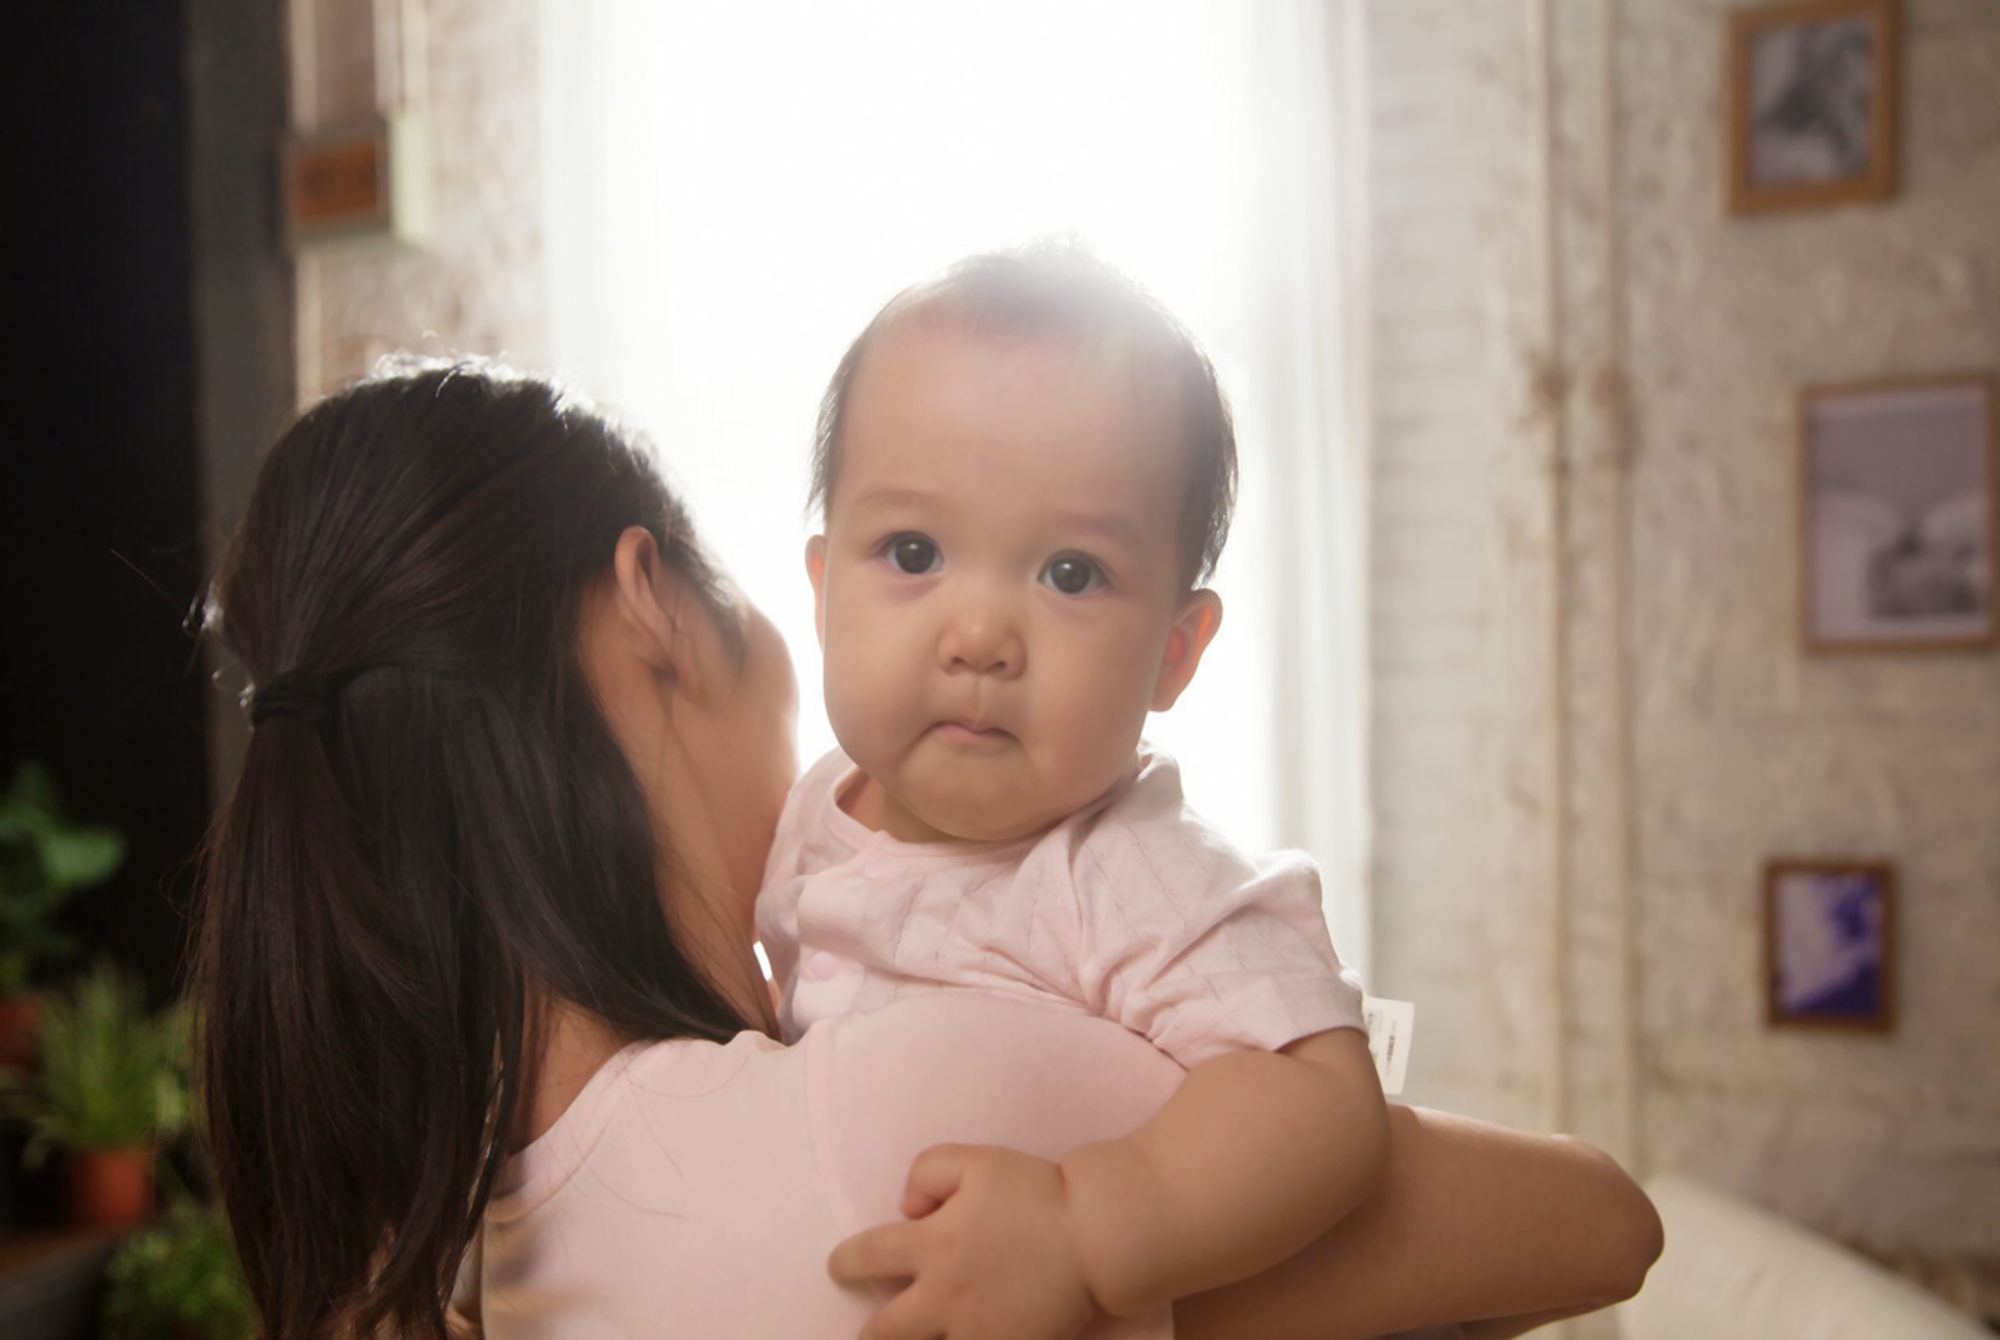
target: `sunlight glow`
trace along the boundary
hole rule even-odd
[[[544,6],[553,362],[585,390],[622,410],[652,434],[715,550],[790,642],[802,681],[801,756],[808,761],[833,743],[818,693],[819,663],[804,565],[806,467],[819,394],[848,342],[891,294],[967,253],[1050,234],[1075,234],[1157,293],[1204,341],[1229,384],[1239,375],[1228,342],[1223,259],[1242,246],[1242,106],[1210,0],[1014,0],[1010,4],[806,3],[659,5],[647,0],[566,0]],[[1257,450],[1246,434],[1244,508],[1219,582],[1228,610],[1223,633],[1186,698],[1150,732],[1182,757],[1194,804],[1247,847],[1272,843],[1268,653],[1256,583]]]

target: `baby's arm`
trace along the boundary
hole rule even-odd
[[[1282,1261],[1324,1232],[1371,1192],[1381,1171],[1388,1146],[1386,1109],[1363,1033],[1343,1027],[1302,1039],[1278,1053],[1239,1051],[1197,1065],[1157,1115],[1128,1138],[1082,1146],[1061,1160],[1066,1214],[1085,1279],[1098,1306],[1117,1316],[1134,1313],[1170,1299],[1231,1282]]]
[[[1255,1273],[1294,1254],[1370,1193],[1387,1154],[1387,1116],[1364,1037],[1355,1029],[1336,1029],[1295,1042],[1280,1053],[1237,1051],[1197,1065],[1154,1117],[1129,1136],[1075,1148],[1056,1164],[995,1147],[940,1146],[924,1152],[912,1169],[901,1208],[917,1222],[875,1228],[840,1245],[828,1264],[836,1280],[907,1279],[911,1285],[878,1313],[865,1335],[1073,1335],[1098,1309],[1124,1316]]]

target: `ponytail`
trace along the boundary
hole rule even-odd
[[[467,1243],[502,1154],[490,1131],[514,1103],[518,1067],[500,1065],[499,1053],[519,1058],[522,1006],[520,977],[476,920],[445,916],[486,961],[469,975],[412,902],[391,897],[372,867],[317,728],[305,720],[270,719],[255,727],[234,798],[216,835],[200,949],[205,1029],[203,1067],[213,1148],[244,1264],[269,1337],[313,1337],[337,1319],[336,1333],[373,1334],[391,1310],[404,1335],[442,1334],[389,1299],[446,1301],[458,1253],[434,1248]],[[474,1020],[494,1025],[499,1046],[480,1047]]]

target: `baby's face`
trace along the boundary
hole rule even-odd
[[[1108,790],[1130,763],[1148,709],[1168,707],[1191,675],[1220,611],[1212,595],[1188,596],[1180,585],[1177,528],[1184,472],[1171,396],[1142,396],[1131,362],[1058,338],[983,336],[942,318],[914,319],[881,333],[870,347],[849,394],[840,466],[823,535],[809,546],[824,656],[827,709],[837,738],[869,779],[844,801],[857,817],[904,840],[1020,838],[1046,828]]]

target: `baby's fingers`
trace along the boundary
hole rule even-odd
[[[969,1159],[975,1150],[974,1146],[950,1144],[927,1147],[914,1161],[902,1195],[900,1210],[909,1219],[920,1219],[934,1212],[960,1188]]]
[[[912,1286],[877,1310],[858,1334],[857,1340],[942,1340],[948,1333],[944,1319],[934,1306],[929,1305],[925,1290]]]
[[[908,1280],[915,1276],[919,1252],[913,1227],[906,1224],[887,1224],[863,1231],[839,1242],[828,1257],[827,1267],[830,1278],[841,1284],[868,1283],[887,1280]]]

